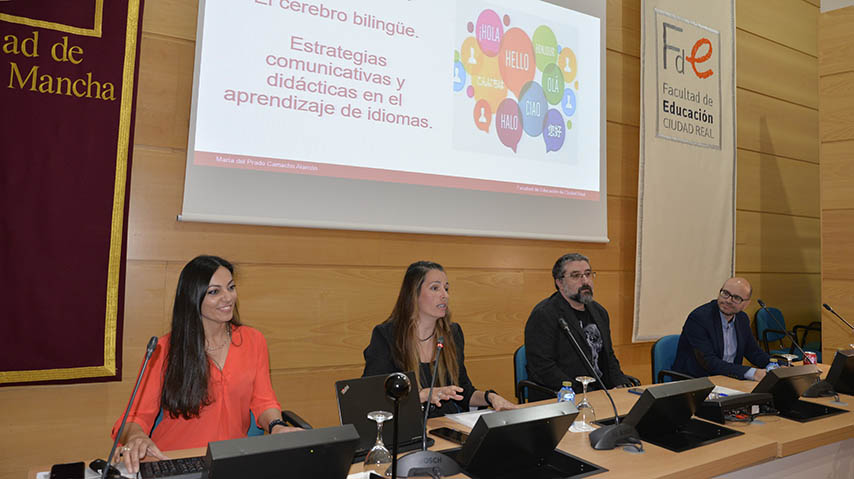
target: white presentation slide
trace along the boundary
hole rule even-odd
[[[539,1],[373,0],[369,1],[201,0],[198,26],[194,90],[182,219],[256,224],[607,241],[604,166],[604,1],[585,1],[586,11]],[[444,213],[424,211],[431,202]]]

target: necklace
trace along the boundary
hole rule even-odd
[[[423,339],[419,338],[418,338],[420,342],[424,342],[429,340],[430,339],[435,335],[436,331],[435,327],[433,331],[428,337],[427,337]]]
[[[206,346],[205,349],[206,352],[212,352],[217,351],[221,349],[231,342],[231,328],[229,324],[227,327],[227,339],[222,342],[219,346]]]

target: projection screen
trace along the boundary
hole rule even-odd
[[[605,1],[564,0],[548,2],[415,0],[325,1],[256,0],[232,1],[200,1],[194,79],[183,206],[179,220],[346,229],[607,242],[605,128]]]

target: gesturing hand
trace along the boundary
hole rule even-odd
[[[434,387],[433,390],[433,394],[430,400],[430,402],[438,407],[441,407],[442,401],[451,400],[461,400],[464,398],[460,394],[464,389],[455,385],[448,385],[450,386]],[[427,402],[430,389],[428,388],[424,388],[419,391],[419,398],[421,403]]]

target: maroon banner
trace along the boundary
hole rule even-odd
[[[0,385],[116,380],[121,378],[122,313],[129,176],[142,0],[0,0],[0,196],[0,288],[4,293],[4,326],[0,341]]]

